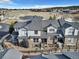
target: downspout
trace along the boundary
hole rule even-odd
[[[63,27],[60,22],[59,19],[58,21],[60,28],[64,29],[63,28]],[[62,34],[64,37],[65,38],[64,34],[62,32]]]
[[[60,28],[62,28],[61,31],[62,31],[63,39],[65,39],[65,37],[63,31],[62,30],[63,29],[63,26],[61,24],[59,19],[58,21]],[[65,43],[63,42],[63,44],[62,44],[62,50],[63,50],[64,45],[63,45]],[[62,51],[61,51],[62,52]]]

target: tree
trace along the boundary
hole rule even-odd
[[[0,17],[0,21],[1,23],[1,19]]]
[[[54,14],[53,19],[51,15],[49,18],[49,20],[56,20],[56,16]]]
[[[11,35],[14,30],[14,24],[11,24],[9,28],[9,32]]]
[[[49,19],[50,20],[54,19],[50,16]]]
[[[56,16],[54,14],[53,19],[54,20],[56,20]]]

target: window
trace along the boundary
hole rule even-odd
[[[74,32],[74,28],[70,28],[69,31],[69,35],[72,35]]]
[[[74,39],[73,38],[69,38],[68,41],[70,43],[74,43]]]
[[[43,38],[42,41],[42,43],[47,43],[47,39]]]
[[[49,29],[49,31],[56,31],[53,29]]]
[[[79,30],[78,32],[78,30],[75,30],[74,35],[78,35]]]
[[[57,29],[51,26],[47,28],[47,32],[50,33],[56,33]]]
[[[35,34],[38,34],[38,32],[39,31],[35,30]]]
[[[34,38],[34,42],[39,42],[38,38]]]
[[[69,34],[71,34],[75,31],[72,29],[71,29],[69,30]]]
[[[71,40],[68,40],[68,42],[71,42]]]
[[[65,35],[73,35],[74,34],[74,30],[76,30],[72,27],[71,27],[67,29],[66,30]]]

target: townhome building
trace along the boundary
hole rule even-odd
[[[15,27],[14,25],[16,31],[17,30],[19,32],[18,39],[20,42],[24,39],[28,41],[28,45],[30,49],[31,48],[37,47],[41,49],[42,48],[49,47],[47,48],[52,47],[64,48],[69,47],[69,48],[72,47],[76,46],[77,47],[78,46],[77,42],[79,41],[78,39],[79,31],[79,26],[78,28],[79,24],[78,23],[72,22],[68,22],[63,19],[54,20],[50,19],[52,20],[42,20],[42,18],[38,17],[35,16],[34,18],[26,22],[16,23]]]

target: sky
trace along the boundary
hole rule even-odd
[[[53,7],[57,7],[70,6],[79,6],[79,0],[0,0],[0,8],[18,8],[16,9],[21,8],[28,8],[26,9],[33,8],[42,8]]]

